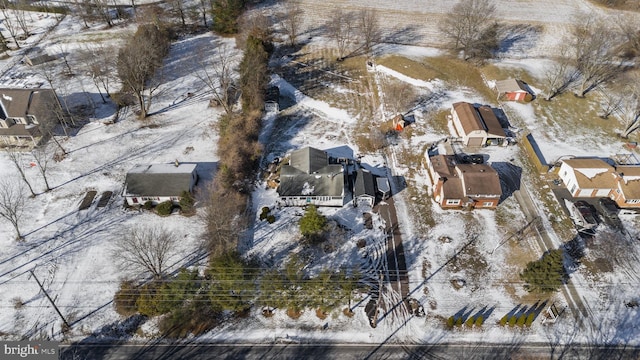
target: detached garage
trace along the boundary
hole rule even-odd
[[[451,112],[453,124],[458,136],[461,138],[464,145],[472,147],[478,147],[488,145],[498,145],[503,143],[506,135],[499,121],[490,106],[483,105],[476,108],[473,104],[465,102],[453,103]]]

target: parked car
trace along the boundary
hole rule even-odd
[[[608,198],[600,198],[597,204],[597,208],[606,223],[610,225],[615,228],[622,229],[622,224],[618,216],[619,209],[616,204],[612,199]]]
[[[595,210],[592,207],[592,206],[585,201],[581,200],[574,202],[565,199],[565,204],[570,214],[572,220],[579,230],[585,230],[594,229],[598,224]]]
[[[462,160],[464,163],[483,164],[484,162],[484,156],[480,154],[471,154],[469,155],[464,155],[462,156]]]
[[[598,209],[604,218],[618,218],[618,214],[619,210],[616,203],[611,199],[609,198],[600,198],[598,201]]]

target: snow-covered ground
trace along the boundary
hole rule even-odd
[[[156,113],[147,121],[138,121],[130,111],[112,125],[113,107],[102,105],[96,93],[92,94],[97,114],[73,136],[60,139],[68,154],[63,160],[52,164],[48,174],[53,190],[28,200],[28,215],[22,225],[27,240],[16,243],[11,226],[0,221],[0,336],[7,339],[48,335],[60,340],[61,320],[28,272],[32,269],[73,327],[67,338],[78,340],[123,320],[114,310],[111,302],[120,280],[127,276],[115,264],[111,251],[114,238],[131,226],[143,223],[168,227],[184,238],[180,255],[172,259],[172,268],[194,264],[203,228],[197,217],[170,216],[164,219],[149,213],[123,210],[121,192],[126,172],[137,164],[179,162],[196,163],[203,187],[211,178],[217,163],[215,121],[221,112],[208,107],[207,90],[193,74],[193,53],[204,46],[226,43],[233,47],[233,40],[205,34],[176,41],[165,65],[172,69],[151,110]],[[428,200],[413,198],[407,188],[395,196],[409,274],[411,296],[424,305],[427,317],[384,317],[373,330],[363,310],[366,298],[356,307],[353,319],[336,312],[323,321],[310,310],[294,321],[278,310],[273,318],[264,318],[256,308],[248,318],[225,324],[202,337],[206,340],[268,342],[285,337],[302,341],[333,341],[362,343],[464,341],[500,342],[509,339],[547,343],[610,341],[638,345],[638,309],[623,306],[638,279],[633,274],[611,271],[594,278],[579,268],[570,275],[591,313],[583,332],[574,333],[575,321],[569,314],[553,326],[542,326],[539,316],[531,328],[522,330],[497,325],[500,318],[508,313],[552,303],[564,308],[566,300],[558,293],[544,298],[526,294],[517,276],[523,264],[509,257],[514,253],[532,253],[526,262],[540,255],[532,236],[519,242],[502,242],[526,220],[513,196],[506,199],[497,211],[442,211]],[[331,252],[311,251],[299,245],[296,221],[300,208],[276,209],[276,223],[254,221],[248,241],[241,246],[245,255],[258,257],[268,264],[280,264],[292,252],[306,252],[310,275],[326,267],[365,266],[364,253],[384,253],[384,235],[379,230],[382,219],[375,214],[373,230],[364,227],[363,209],[346,206],[340,209],[321,209],[324,214],[349,230]],[[296,103],[292,116],[306,119],[284,132],[282,143],[268,146],[267,160],[303,146],[314,146],[332,152],[361,154],[350,135],[361,120],[347,108],[339,109],[301,92],[285,79],[274,75],[271,82]],[[544,27],[541,33],[532,33],[528,45],[505,52],[495,65],[522,69],[540,79],[548,58],[575,12],[596,8],[584,0],[499,1],[499,16],[509,22],[526,22]],[[412,84],[423,91],[442,92],[440,100],[414,125],[424,127],[420,134],[401,141],[390,153],[389,163],[379,154],[366,154],[361,161],[382,176],[387,164],[425,197],[429,179],[424,170],[401,163],[401,152],[415,150],[449,135],[435,131],[428,115],[450,107],[455,101],[491,102],[470,90],[436,80],[424,82],[379,66],[375,77],[390,77]],[[390,53],[416,58],[439,55],[436,22],[424,20],[446,14],[453,1],[400,1],[368,1],[366,6],[383,10],[384,24],[405,26],[410,37],[394,40],[412,45],[380,45],[379,54]],[[532,132],[547,160],[566,155],[608,155],[620,152],[621,140],[608,139],[595,148],[586,144],[584,138],[568,136],[560,141],[546,134],[530,104],[503,104],[522,121],[513,125]],[[37,46],[55,54],[56,49],[79,49],[92,38],[116,43],[131,27],[84,30],[76,17],[68,16]],[[303,1],[309,30],[320,25],[334,8],[360,9],[362,1]],[[16,62],[16,55],[0,62],[5,75],[0,81],[3,86],[19,86],[43,81],[32,68]],[[509,163],[523,167],[517,147],[482,148],[492,164]],[[88,190],[115,192],[107,207],[77,211],[80,201]],[[455,315],[483,315],[486,323],[480,328],[446,330],[445,319]],[[256,217],[261,206],[274,206],[278,195],[260,183],[252,195]],[[93,90],[91,80],[80,74],[64,82],[67,95]],[[56,20],[45,14],[36,23],[37,32],[27,40],[37,42]],[[1,176],[17,179],[18,173],[4,153],[0,153]],[[26,166],[25,172],[39,194],[45,186],[36,169]],[[277,116],[265,116],[263,140],[273,139],[268,133],[278,128]],[[426,203],[430,224],[424,233],[424,220],[415,212],[414,202]],[[638,237],[634,218],[623,219],[633,238]],[[589,332],[590,324],[605,324],[607,331]],[[357,248],[356,241],[362,237],[370,240],[364,249]],[[310,45],[323,45],[327,41],[318,35]],[[155,329],[149,324],[144,332],[152,335]],[[387,33],[402,36],[388,27]],[[16,298],[25,305],[15,307]],[[532,192],[540,197],[541,188]]]

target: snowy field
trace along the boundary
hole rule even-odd
[[[99,334],[105,337],[118,335],[117,327],[124,319],[113,310],[112,299],[121,279],[133,274],[121,273],[111,254],[113,240],[128,228],[142,223],[165,226],[182,236],[182,253],[171,260],[172,269],[205,264],[199,249],[203,227],[197,216],[188,218],[176,214],[164,219],[149,213],[123,210],[121,193],[126,172],[137,164],[179,162],[196,164],[202,187],[211,179],[217,163],[215,122],[221,112],[208,107],[207,89],[193,74],[193,55],[197,49],[211,45],[212,55],[220,44],[234,45],[234,40],[203,34],[176,41],[165,64],[170,73],[152,107],[150,120],[138,121],[130,110],[113,123],[114,107],[102,104],[89,78],[81,74],[61,82],[65,94],[81,101],[83,91],[88,91],[96,113],[73,137],[59,137],[68,154],[62,161],[53,163],[48,174],[53,190],[28,200],[28,216],[22,225],[26,240],[16,243],[12,227],[0,221],[0,339],[51,337],[61,341],[61,321],[29,272],[33,270],[72,326],[65,339],[80,340]],[[401,163],[402,153],[416,151],[448,135],[435,129],[428,115],[448,108],[456,101],[494,103],[471,90],[436,80],[425,82],[380,66],[372,76],[378,81],[391,78],[408,83],[425,92],[438,92],[442,95],[433,107],[423,109],[427,116],[414,124],[423,128],[419,135],[404,139],[383,158],[381,154],[363,154],[362,162],[382,176],[387,164],[394,176],[403,176],[418,193],[398,189],[395,199],[407,260],[411,295],[425,307],[426,317],[386,315],[373,330],[363,310],[366,297],[357,305],[353,319],[337,313],[322,321],[311,309],[294,321],[280,310],[271,318],[262,317],[258,308],[247,318],[223,325],[202,337],[204,341],[269,342],[285,338],[303,342],[450,342],[461,341],[497,343],[506,340],[555,344],[596,341],[640,345],[639,309],[625,307],[623,302],[633,300],[637,275],[615,270],[639,263],[616,264],[612,271],[594,275],[579,267],[570,275],[591,314],[580,332],[570,313],[553,326],[541,325],[540,315],[529,329],[502,327],[497,322],[506,314],[538,310],[552,303],[563,309],[567,301],[560,293],[540,298],[525,292],[517,275],[523,264],[511,254],[530,253],[526,261],[537,258],[541,252],[532,235],[517,243],[502,241],[527,222],[513,195],[504,200],[497,211],[442,211],[427,198],[428,177],[425,170]],[[359,266],[368,269],[364,254],[380,260],[385,249],[380,216],[373,215],[373,230],[364,227],[363,209],[346,206],[340,209],[321,209],[325,215],[348,230],[332,252],[311,251],[299,245],[296,221],[301,209],[287,208],[276,210],[276,223],[253,222],[246,240],[240,247],[245,255],[258,257],[267,264],[280,264],[291,252],[304,255],[309,264],[305,269],[310,275],[326,267]],[[308,145],[336,153],[361,154],[352,136],[362,119],[349,108],[337,108],[303,93],[284,78],[274,75],[270,81],[297,104],[290,111],[294,126],[282,132],[274,115],[265,116],[262,141],[273,141],[272,131],[282,135],[278,143],[266,144],[266,160]],[[542,32],[530,34],[523,46],[505,51],[495,66],[522,69],[539,79],[573,14],[585,10],[604,11],[583,0],[499,1],[497,14],[507,22],[542,25]],[[377,55],[396,54],[418,59],[441,54],[435,20],[448,12],[453,1],[390,1],[368,1],[366,6],[382,10],[390,43],[379,46]],[[50,53],[80,49],[93,39],[117,44],[132,27],[82,29],[79,19],[67,15],[58,25],[52,16],[43,13],[34,19],[34,31],[23,47],[36,46]],[[530,104],[503,104],[508,114],[517,114],[516,128],[531,130],[548,161],[567,155],[607,156],[621,151],[622,140],[609,138],[594,146],[590,136],[565,136],[560,142],[541,125]],[[362,9],[361,1],[304,1],[310,46],[325,47],[329,41],[316,32],[334,8]],[[18,62],[22,49],[0,63],[2,87],[18,87],[45,82],[34,69]],[[517,146],[481,149],[492,164],[510,163],[524,168]],[[444,324],[449,316],[482,314],[486,323],[480,328],[447,330]],[[114,191],[108,207],[77,210],[86,191]],[[278,194],[259,183],[251,199],[257,217],[260,207],[274,205]],[[45,189],[37,170],[25,159],[25,172],[39,194]],[[4,152],[0,154],[0,174],[17,179],[17,171]],[[429,231],[412,203],[419,201],[427,204]],[[626,216],[623,221],[632,238],[638,238],[638,221]],[[545,189],[532,189],[541,210]],[[602,258],[606,244],[584,258]],[[152,321],[143,327],[146,335],[156,336]],[[360,237],[371,240],[363,250],[355,245]],[[275,13],[279,5],[270,5],[263,10]],[[553,238],[557,246],[568,239]],[[72,68],[79,61],[70,55]],[[55,65],[60,71],[64,65],[58,60]]]

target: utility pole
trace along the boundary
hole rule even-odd
[[[62,314],[41,283],[34,273],[33,270],[29,270],[30,273],[34,278],[38,284],[40,288],[44,293],[45,295],[56,311],[61,318],[64,324],[69,328],[71,327]]]

